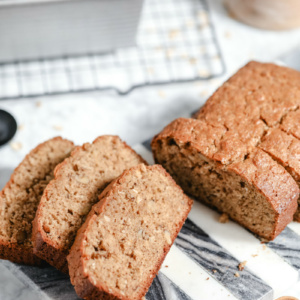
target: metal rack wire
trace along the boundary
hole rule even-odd
[[[92,53],[81,56],[75,56],[52,58],[44,58],[31,61],[18,61],[0,64],[0,99],[31,97],[76,92],[113,89],[120,94],[126,94],[138,87],[178,82],[186,82],[204,79],[209,79],[222,75],[225,71],[224,62],[216,38],[213,26],[211,21],[207,4],[205,0],[145,0],[145,3],[137,36],[137,46],[130,48],[123,48],[107,53]]]

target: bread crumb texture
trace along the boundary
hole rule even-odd
[[[220,223],[228,223],[229,222],[229,218],[227,214],[224,213],[220,215],[219,220]]]
[[[31,151],[14,171],[9,182],[6,185],[0,194],[0,244],[7,246],[6,250],[0,251],[0,257],[20,262],[29,263],[30,256],[33,256],[32,251],[32,244],[31,240],[32,228],[32,224],[36,211],[38,205],[44,190],[47,185],[54,176],[54,169],[56,165],[66,158],[74,147],[73,143],[67,140],[58,137],[47,141],[41,144]],[[7,250],[12,248],[11,252]],[[24,256],[22,259],[22,250]]]
[[[71,280],[77,292],[80,297],[89,297],[97,292],[110,297],[106,299],[141,299],[149,288],[165,256],[183,224],[191,208],[192,202],[175,183],[162,167],[157,165],[151,166],[139,165],[124,172],[120,178],[109,186],[102,194],[100,203],[94,206],[85,223],[79,231],[74,244],[68,257]],[[90,284],[92,286],[91,290],[84,288]]]
[[[84,221],[91,208],[98,200],[99,195],[109,183],[117,177],[126,169],[145,161],[125,143],[115,136],[101,136],[95,140],[92,144],[87,143],[80,147],[76,147],[69,158],[65,160],[62,164],[58,165],[55,171],[55,178],[47,187],[43,196],[35,219],[34,226],[35,235],[34,239],[36,254],[56,267],[65,271],[66,263],[66,256],[70,248],[74,241],[76,233]],[[110,216],[104,216],[103,221],[110,226]],[[53,248],[59,253],[56,258],[51,255],[49,249],[54,252]]]
[[[242,261],[244,262],[241,262],[238,266],[239,271],[243,271],[247,263],[247,261]]]
[[[267,240],[274,239],[292,219],[298,206],[300,169],[300,141],[299,137],[300,119],[299,111],[300,101],[300,73],[285,67],[280,67],[273,64],[264,64],[256,62],[250,62],[225,83],[211,96],[203,107],[194,115],[194,119],[186,119],[180,118],[172,122],[158,135],[152,140],[152,148],[156,162],[162,164],[187,193],[204,203],[226,214],[231,218]],[[299,208],[294,217],[297,221],[300,214]]]

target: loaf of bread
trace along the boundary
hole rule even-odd
[[[204,106],[195,115],[196,120],[192,119],[178,119],[166,127],[152,142],[152,148],[156,162],[161,163],[182,187],[187,192],[208,205],[226,213],[233,219],[264,238],[270,240],[275,238],[291,220],[296,208],[299,197],[299,157],[300,153],[299,140],[300,73],[291,69],[270,64],[251,62],[240,70],[213,94]],[[295,220],[299,219],[299,209],[295,215]]]
[[[68,272],[66,257],[74,241],[77,231],[84,221],[91,208],[98,200],[98,196],[109,183],[121,174],[124,170],[143,162],[145,161],[137,154],[125,143],[115,136],[101,136],[95,140],[92,144],[87,143],[80,147],[76,147],[69,158],[56,167],[55,172],[55,179],[50,182],[45,190],[39,205],[33,224],[33,241],[35,254],[63,272]]]
[[[14,171],[9,181],[1,192],[0,197],[0,258],[10,260],[14,262],[35,265],[41,264],[41,260],[33,254],[33,248],[31,240],[32,230],[32,223],[41,197],[46,186],[54,176],[53,172],[56,165],[66,158],[74,147],[73,143],[60,137],[56,137],[39,145],[29,153]]]
[[[71,281],[78,295],[85,299],[123,299],[140,300],[145,295],[160,267],[165,257],[182,226],[191,208],[192,202],[176,184],[169,174],[160,165],[146,166],[142,164],[125,171],[120,177],[109,185],[100,196],[100,202],[94,205],[84,224],[78,232],[75,242],[71,249],[68,259]]]

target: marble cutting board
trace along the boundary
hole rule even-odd
[[[146,296],[146,300],[215,300],[232,299],[255,300],[269,300],[273,299],[299,281],[300,260],[300,224],[292,222],[274,241],[264,244],[253,234],[239,225],[231,221],[225,224],[218,222],[219,214],[199,203],[195,202],[187,220],[165,260],[159,272]],[[41,268],[17,265],[4,260],[0,263],[11,271],[26,284],[34,289],[40,299],[51,300],[55,299],[72,300],[79,299],[76,294],[67,276],[49,266]],[[149,163],[153,163],[149,140],[141,145],[134,147]],[[242,271],[238,271],[238,265],[246,260],[246,268]]]

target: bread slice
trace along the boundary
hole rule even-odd
[[[40,264],[41,260],[33,254],[33,248],[31,240],[32,228],[32,223],[40,200],[44,189],[49,182],[54,176],[53,171],[56,165],[69,155],[74,146],[72,142],[61,138],[62,137],[56,137],[45,142],[39,145],[29,153],[14,171],[9,181],[3,189],[0,194],[0,258],[10,260],[17,263],[32,264],[30,265]]]
[[[287,170],[291,175],[300,187],[300,140],[291,135],[288,134],[279,128],[275,128],[268,131],[268,133],[263,137],[262,142],[258,145],[262,149]],[[300,196],[298,199],[298,208],[294,216],[294,221],[300,221]]]
[[[242,68],[218,89],[208,100],[204,106],[195,114],[195,118],[213,126],[223,126],[226,130],[221,138],[222,144],[217,153],[213,157],[225,163],[241,160],[258,146],[264,151],[270,155],[289,172],[299,185],[300,145],[300,72],[286,67],[256,62],[251,62]],[[293,220],[300,221],[300,198],[298,198],[299,206]]]
[[[172,244],[183,224],[192,206],[192,202],[176,184],[169,174],[159,165],[149,166],[139,165],[126,171],[116,180],[108,186],[100,196],[100,202],[94,205],[85,223],[78,232],[75,242],[71,249],[68,259],[71,281],[78,295],[85,299],[124,299],[139,300],[144,296],[151,284]]]
[[[124,142],[115,136],[100,136],[91,144],[87,143],[80,147],[76,147],[69,158],[55,168],[55,179],[51,181],[45,190],[38,209],[33,225],[33,236],[34,250],[36,255],[63,272],[68,272],[66,257],[74,241],[77,231],[83,223],[93,204],[98,201],[98,196],[109,183],[121,174],[124,170],[143,162],[145,161],[137,154]]]
[[[233,219],[255,233],[268,240],[274,239],[292,219],[297,207],[297,201],[299,194],[299,189],[296,183],[289,173],[266,153],[257,147],[253,147],[251,152],[247,153],[247,147],[239,147],[239,143],[235,143],[235,139],[229,139],[224,142],[223,138],[227,131],[223,126],[211,125],[201,120],[187,119],[180,118],[174,121],[169,125],[158,135],[152,140],[152,148],[154,156],[156,162],[162,164],[175,180],[186,192],[207,205],[227,214]],[[241,153],[245,153],[242,159],[237,159]]]

